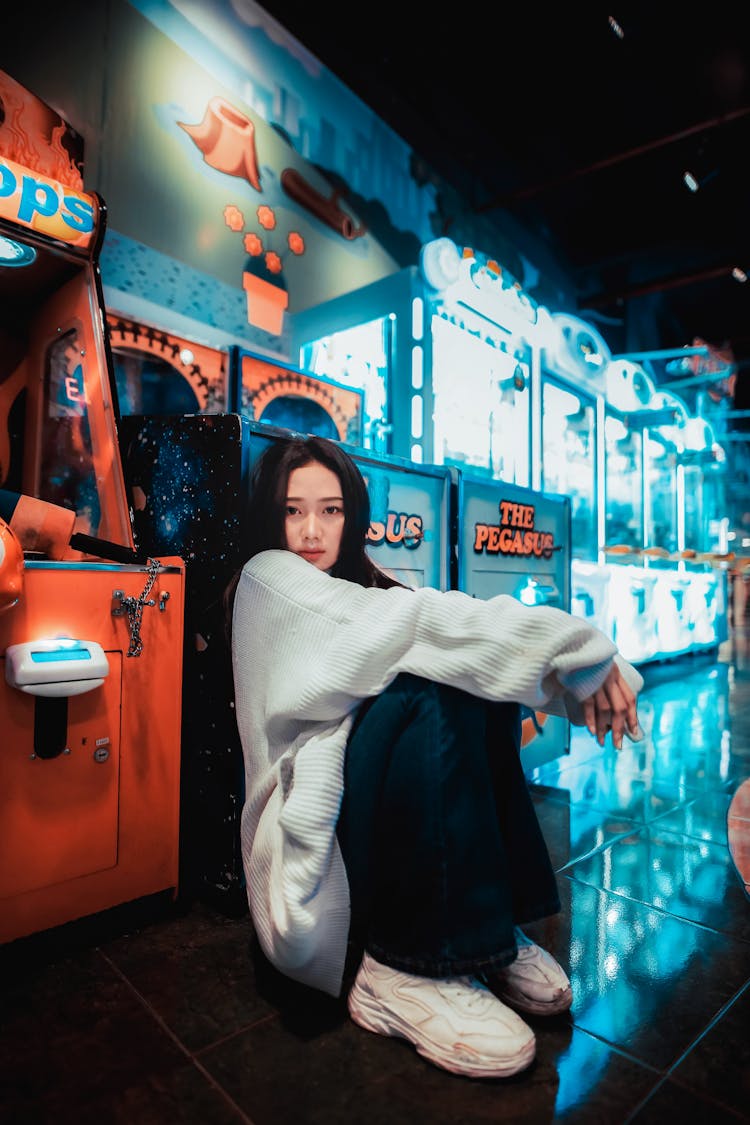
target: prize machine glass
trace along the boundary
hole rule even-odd
[[[605,370],[604,467],[605,484],[604,563],[600,569],[602,582],[606,583],[606,597],[600,627],[615,640],[626,658],[636,663],[652,659],[657,653],[656,603],[654,599],[655,575],[646,567],[642,551],[645,543],[644,498],[646,488],[644,467],[645,427],[654,416],[650,409],[655,390],[653,382],[642,367],[628,360],[613,360]]]
[[[392,328],[391,318],[379,316],[365,323],[357,324],[306,342],[300,347],[299,360],[301,368],[313,375],[331,380],[344,388],[351,388],[363,394],[362,422],[360,434],[352,434],[343,439],[378,453],[387,451],[389,444],[387,439],[390,432],[388,390]]]
[[[79,260],[73,249],[51,244],[28,232],[21,238],[7,226],[0,236],[0,307],[2,311],[3,377],[0,389],[3,452],[0,485],[76,513],[73,532],[119,545],[121,559],[133,551],[133,540],[124,485],[117,455],[116,406],[106,367],[101,373],[105,347],[94,276],[86,256]],[[97,201],[80,193],[93,224]],[[66,552],[66,557],[82,557],[75,550]]]
[[[627,417],[607,407],[605,415],[605,470],[606,492],[605,533],[605,552],[628,554],[639,552],[643,541],[643,436],[641,430],[630,428]]]
[[[724,450],[717,441],[712,426],[702,417],[690,417],[685,428],[685,449],[682,460],[684,479],[684,570],[691,574],[691,583],[688,592],[690,620],[693,624],[693,645],[697,647],[711,647],[728,639],[728,541],[727,464]]]
[[[467,468],[474,475],[527,487],[531,484],[531,427],[532,371],[539,310],[508,271],[492,259],[470,248],[461,249],[444,237],[422,247],[419,270],[425,283],[426,368],[425,382],[431,405],[431,425],[424,437],[425,454],[435,463]],[[421,421],[413,418],[412,435]],[[430,417],[425,397],[425,417]]]
[[[362,387],[365,394],[364,448],[403,457],[414,463],[467,464],[489,477],[497,475],[524,486],[529,484],[530,383],[537,309],[505,270],[493,262],[444,238],[422,246],[419,266],[408,267],[360,289],[295,314],[291,319],[292,349],[304,370]]]
[[[546,313],[539,324],[543,341],[540,418],[540,479],[544,493],[568,496],[571,504],[571,612],[586,619],[604,631],[608,631],[608,578],[601,565],[604,481],[603,438],[604,373],[611,356],[607,344],[594,328],[579,318],[567,313]]]
[[[546,378],[542,388],[542,440],[543,492],[569,496],[571,501],[571,548],[575,558],[594,561],[598,558],[596,428],[596,404],[593,398],[571,388],[560,385]]]
[[[649,411],[655,392],[654,384],[643,368],[630,361],[616,360],[610,363],[605,372],[605,476],[606,488],[604,550],[607,561],[617,563],[637,559],[645,543],[644,510],[644,427],[652,416]]]
[[[434,313],[431,318],[433,417],[433,459],[435,463],[469,468],[474,475],[482,475],[522,486],[528,486],[530,470],[530,360],[528,349],[519,344],[515,349],[506,350],[506,343],[490,333],[475,334],[445,316]]]
[[[178,880],[179,748],[183,626],[184,566],[179,558],[145,560],[135,549],[119,449],[117,406],[98,265],[106,211],[99,196],[82,191],[78,169],[60,166],[60,180],[49,175],[48,138],[68,128],[55,113],[0,72],[0,102],[13,109],[11,130],[0,129],[0,453],[0,496],[3,518],[22,549],[21,589],[0,615],[0,707],[3,715],[3,786],[0,795],[0,943],[162,891],[175,893]],[[29,162],[22,166],[6,154],[8,148]]]
[[[722,635],[726,603],[723,576],[705,561],[695,561],[695,548],[686,538],[689,523],[686,518],[688,507],[687,482],[696,483],[694,475],[685,472],[696,451],[689,448],[702,438],[682,399],[666,391],[657,391],[651,399],[655,414],[644,433],[645,472],[645,565],[656,573],[655,598],[657,622],[657,656],[666,657],[715,647]]]
[[[685,435],[685,451],[683,459],[685,503],[685,526],[684,533],[686,558],[692,555],[725,555],[728,548],[727,460],[724,449],[716,439],[714,429],[708,421],[699,416],[688,418]]]

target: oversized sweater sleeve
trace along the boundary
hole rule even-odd
[[[361,699],[379,694],[400,672],[409,672],[461,688],[483,698],[518,702],[535,709],[566,715],[574,723],[584,722],[579,704],[602,684],[615,658],[634,691],[639,692],[643,682],[638,672],[618,656],[614,642],[585,621],[553,607],[527,607],[506,594],[482,601],[458,591],[365,588],[325,574],[289,552],[271,550],[252,559],[245,572],[257,586],[257,592],[274,591],[278,644],[283,645],[290,676],[276,683],[270,715],[328,721],[351,710]]]

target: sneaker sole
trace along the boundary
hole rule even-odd
[[[506,1077],[511,1076],[528,1067],[534,1059],[536,1051],[536,1041],[534,1036],[513,1055],[503,1059],[483,1059],[471,1051],[471,1058],[458,1058],[441,1050],[440,1046],[428,1040],[415,1038],[397,1018],[391,1024],[385,1016],[381,1004],[371,1004],[369,996],[355,985],[350,992],[348,1000],[348,1010],[353,1021],[366,1030],[383,1036],[400,1038],[411,1043],[420,1055],[435,1065],[454,1074],[475,1078]]]
[[[572,991],[569,987],[562,994],[551,1001],[546,1002],[505,992],[496,983],[491,991],[504,1003],[515,1010],[530,1014],[551,1016],[567,1012],[572,1004]]]

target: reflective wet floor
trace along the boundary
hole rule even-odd
[[[528,779],[560,884],[563,911],[557,918],[527,931],[553,951],[571,976],[574,999],[571,1014],[549,1020],[528,1018],[537,1035],[537,1058],[528,1070],[509,1079],[486,1081],[453,1077],[420,1059],[408,1044],[367,1033],[348,1020],[343,1005],[286,985],[257,960],[248,917],[230,917],[206,904],[141,903],[13,943],[0,950],[0,1123],[11,1125],[118,1123],[125,1125],[225,1125],[242,1122],[258,1125],[463,1125],[474,1122],[660,1123],[750,1121],[750,898],[746,887],[750,846],[750,726],[750,638],[745,628],[713,655],[649,668],[640,709],[646,740],[616,752],[575,731],[569,754],[536,770]]]

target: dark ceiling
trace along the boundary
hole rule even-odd
[[[349,3],[301,4],[296,0],[270,0],[262,6],[398,133],[421,156],[488,217],[502,209],[550,243],[576,285],[579,310],[625,326],[643,297],[655,324],[651,348],[679,348],[699,336],[718,348],[731,344],[740,372],[737,387],[750,381],[750,281],[742,285],[731,276],[734,267],[750,271],[750,4],[724,2],[692,6],[657,2],[606,7],[595,4],[460,7],[442,8],[384,0],[359,11]],[[681,179],[686,168],[706,177],[698,193],[689,192]]]

